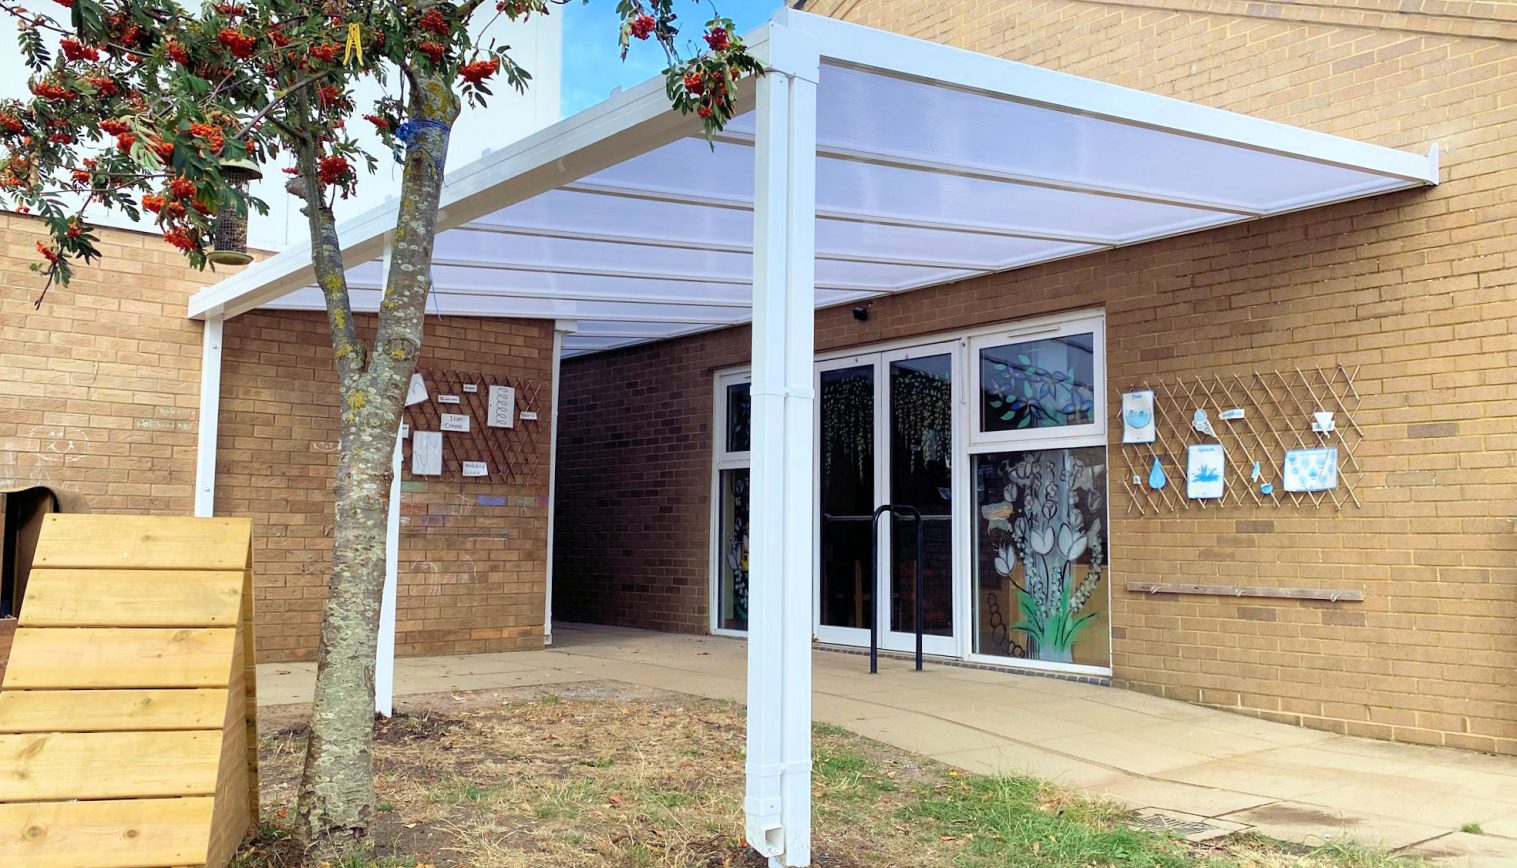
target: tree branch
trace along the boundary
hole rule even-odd
[[[313,136],[305,135],[294,140],[299,174],[290,182],[291,191],[303,199],[312,242],[311,253],[313,269],[324,298],[342,394],[348,397],[363,374],[365,363],[364,347],[358,338],[353,318],[340,243],[332,213],[323,200],[318,172],[319,147]],[[309,105],[297,99],[292,107],[306,128],[310,122]]]

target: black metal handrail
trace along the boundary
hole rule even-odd
[[[887,512],[894,516],[899,513],[915,519],[916,533],[916,545],[914,569],[915,585],[915,669],[920,672],[923,668],[923,625],[925,613],[924,602],[924,519],[918,508],[908,505],[885,504],[876,509],[871,518],[872,537],[871,554],[871,585],[874,597],[874,604],[870,626],[870,674],[877,674],[879,619],[879,600],[886,598],[881,593],[878,571],[879,518]],[[887,604],[886,611],[888,617],[889,608]]]

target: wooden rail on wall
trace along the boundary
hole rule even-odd
[[[1342,589],[1322,589],[1275,587],[1251,587],[1228,585],[1210,585],[1174,583],[1129,582],[1126,586],[1129,592],[1152,594],[1181,594],[1243,597],[1324,600],[1332,602],[1361,602],[1365,599],[1362,591]]]
[[[114,516],[61,514],[45,520],[0,699],[0,864],[44,868],[226,865],[255,823],[258,801],[250,522],[244,519]]]

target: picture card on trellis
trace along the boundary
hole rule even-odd
[[[1152,443],[1156,437],[1156,430],[1154,418],[1154,394],[1152,390],[1139,390],[1122,394],[1123,444]]]
[[[1187,497],[1194,499],[1219,499],[1223,497],[1224,487],[1225,453],[1221,444],[1191,444],[1188,450],[1187,483]]]
[[[1309,492],[1328,491],[1336,488],[1338,484],[1338,451],[1336,447],[1288,450],[1285,454],[1283,473],[1283,486],[1287,492]]]

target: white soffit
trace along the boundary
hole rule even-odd
[[[1279,124],[788,10],[749,38],[761,56],[791,29],[816,39],[824,59],[817,93],[817,306],[834,305],[1437,182],[1437,149],[1421,156]],[[564,338],[565,355],[603,350],[743,323],[750,319],[754,132],[751,114],[740,116],[711,145],[693,134],[693,123],[665,109],[661,82],[652,81],[449,174],[440,216],[429,314],[577,319],[580,331]],[[195,295],[190,316],[265,308],[322,309],[310,272],[308,247],[297,247]],[[384,233],[394,224],[393,204],[341,226],[356,310],[375,311],[379,298]]]

